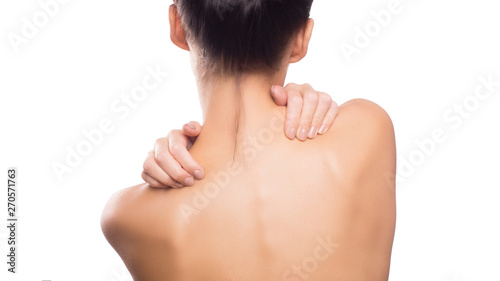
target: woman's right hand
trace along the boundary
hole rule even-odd
[[[191,121],[183,126],[182,130],[174,130],[170,131],[167,137],[157,139],[154,146],[154,149],[149,152],[143,166],[142,179],[153,187],[158,188],[167,188],[169,187],[180,188],[193,185],[195,180],[201,180],[205,176],[202,168],[190,155],[189,151],[197,137],[201,131],[201,125],[195,121]]]
[[[201,126],[198,122],[192,121],[183,126],[182,130],[173,130],[165,137],[156,140],[154,148],[148,155],[143,165],[142,179],[154,188],[180,188],[193,185],[195,181],[203,179],[204,175],[203,168],[193,159],[188,151],[201,131]],[[338,105],[328,94],[316,91],[308,84],[300,85],[290,83],[284,87],[278,86],[272,86],[272,93],[275,104],[287,107],[284,130],[287,137],[292,140],[296,138],[302,141],[315,138],[319,134],[325,134],[336,118],[338,111]]]

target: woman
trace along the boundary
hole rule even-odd
[[[395,225],[395,196],[394,192],[395,152],[394,132],[390,119],[383,109],[366,100],[352,100],[341,106],[335,122],[328,132],[318,138],[304,143],[291,141],[282,134],[281,122],[285,117],[285,110],[274,105],[269,92],[272,85],[283,85],[289,63],[300,61],[306,54],[313,27],[309,12],[313,0],[257,0],[228,2],[204,0],[178,0],[170,8],[171,39],[176,46],[190,51],[194,73],[197,81],[204,118],[204,127],[190,151],[192,155],[203,167],[207,176],[187,189],[155,189],[146,184],[137,185],[120,191],[111,198],[103,213],[102,226],[107,239],[122,258],[135,280],[387,280]]]

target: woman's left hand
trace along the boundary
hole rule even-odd
[[[288,83],[285,87],[277,86],[272,86],[272,92],[273,98],[276,104],[282,106],[287,106],[285,125],[285,131],[288,138],[292,139],[296,138],[302,141],[315,138],[318,134],[325,134],[332,124],[338,112],[338,105],[328,94],[314,90],[309,84],[298,85],[293,83]]]

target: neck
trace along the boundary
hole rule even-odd
[[[274,102],[271,95],[271,85],[283,85],[285,74],[277,74],[269,76],[261,74],[243,74],[239,77],[235,77],[214,79],[207,83],[198,82],[198,86],[204,121],[202,132],[195,143],[209,148],[213,157],[219,157],[223,155],[232,155],[234,159],[244,149],[244,145],[254,143],[256,137],[265,130],[271,129],[275,134],[279,125],[281,135],[283,130],[283,116],[284,108],[279,108]]]

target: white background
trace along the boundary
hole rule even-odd
[[[0,280],[84,280],[115,281],[130,280],[120,259],[101,234],[99,219],[102,208],[112,192],[141,182],[142,162],[155,139],[191,120],[202,121],[187,54],[173,46],[169,40],[168,7],[172,1],[121,1],[71,0],[59,7],[43,26],[17,46],[10,41],[13,36],[23,36],[24,18],[41,26],[44,12],[38,1],[0,1],[0,90],[1,100],[0,123],[0,173],[5,179],[7,167],[16,166],[19,170],[18,275],[7,274],[5,262],[1,267]],[[353,98],[365,98],[380,104],[392,117],[396,132],[398,153],[397,222],[390,277],[390,281],[445,281],[500,280],[500,181],[499,177],[500,141],[500,86],[490,96],[480,101],[473,96],[482,76],[500,82],[500,4],[493,0],[456,1],[400,0],[399,11],[378,31],[372,13],[386,10],[390,0],[360,0],[338,1],[316,0],[311,11],[316,23],[308,57],[290,68],[288,82],[307,83],[330,94],[339,104]],[[59,180],[53,168],[54,163],[66,164],[67,148],[75,149],[85,138],[82,132],[96,129],[103,119],[111,119],[114,127],[93,150]],[[110,107],[124,95],[129,96],[148,74],[146,67],[157,67],[171,74],[125,117]],[[341,44],[355,45],[356,29],[371,28],[370,41],[348,58],[341,49]],[[430,138],[436,129],[444,131],[446,140],[427,152],[415,143]],[[7,228],[0,227],[0,260],[5,261],[7,252]],[[2,221],[6,218],[6,182],[0,194]],[[452,111],[465,101],[467,119]],[[443,119],[447,113],[454,121]]]

